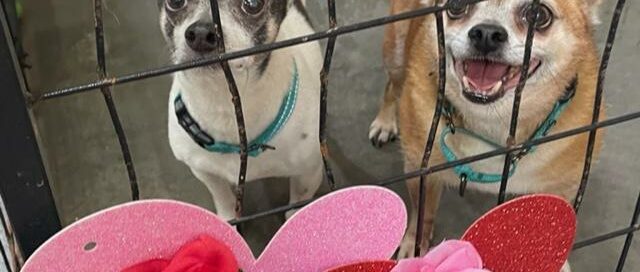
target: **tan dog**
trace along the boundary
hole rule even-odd
[[[535,21],[535,12],[531,12],[531,0],[490,0],[470,6],[459,6],[444,14],[447,61],[447,77],[446,98],[455,110],[455,126],[477,135],[458,133],[445,136],[446,145],[459,159],[496,149],[486,141],[505,146],[508,138],[515,87],[520,77],[528,25]],[[596,87],[598,60],[592,33],[596,18],[596,9],[602,0],[542,0],[532,53],[530,76],[523,92],[516,143],[522,143],[531,138],[567,93],[572,82],[576,79],[575,95],[558,117],[550,134],[590,124]],[[420,168],[428,132],[436,105],[438,70],[437,40],[434,15],[388,26],[385,38],[385,63],[390,79],[381,111],[371,127],[370,136],[373,142],[380,145],[390,140],[399,131],[405,158],[405,171],[412,171]],[[559,195],[570,201],[575,197],[581,178],[588,136],[583,134],[540,146],[521,160],[509,183],[508,192],[513,194],[550,193]],[[424,253],[428,246],[443,184],[458,186],[461,179],[452,169],[429,176],[427,192],[426,215],[423,222],[425,242],[420,246]],[[417,219],[418,178],[408,182],[413,204],[410,227],[400,250],[400,257],[410,256],[413,252]],[[468,165],[475,171],[501,174],[504,163],[504,155]],[[393,14],[421,6],[433,6],[435,0],[391,0],[391,10]],[[482,184],[471,180],[468,187],[485,192],[498,193],[500,183]],[[442,153],[442,143],[438,139],[430,165],[440,164],[447,161]],[[441,122],[437,140],[447,127],[446,122]],[[597,150],[601,144],[599,136]]]

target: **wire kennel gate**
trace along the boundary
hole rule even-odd
[[[61,226],[36,139],[29,110],[33,105],[47,100],[99,89],[102,93],[118,138],[129,179],[132,201],[140,199],[135,169],[130,153],[125,132],[122,127],[116,106],[111,96],[111,86],[169,74],[187,69],[216,64],[222,67],[232,96],[236,114],[241,150],[240,154],[241,164],[236,191],[236,210],[237,218],[229,223],[236,225],[266,216],[281,213],[304,206],[313,200],[292,204],[250,215],[242,215],[242,209],[247,161],[247,140],[241,101],[233,74],[228,64],[230,60],[309,42],[327,39],[324,63],[320,74],[321,88],[319,135],[326,173],[331,189],[337,189],[328,160],[329,154],[326,137],[328,83],[333,55],[337,38],[342,35],[417,17],[431,15],[435,16],[439,49],[439,89],[436,109],[429,132],[421,169],[386,179],[373,184],[385,186],[420,177],[419,223],[424,215],[425,191],[428,176],[434,173],[489,158],[505,155],[505,164],[497,203],[505,202],[511,161],[516,158],[518,152],[543,144],[584,133],[589,133],[589,138],[581,183],[574,204],[574,209],[579,210],[588,184],[597,130],[640,118],[640,111],[627,114],[601,121],[599,116],[604,90],[604,82],[619,23],[626,0],[617,1],[601,61],[592,120],[591,124],[489,152],[438,165],[430,165],[430,156],[434,146],[436,133],[443,111],[446,68],[443,13],[453,5],[449,2],[431,7],[424,7],[395,15],[382,17],[338,27],[335,0],[327,0],[329,29],[304,36],[233,52],[225,52],[217,56],[116,77],[109,76],[107,72],[102,14],[103,10],[103,0],[94,0],[95,38],[98,64],[97,71],[98,80],[88,84],[46,92],[40,97],[31,97],[18,59],[16,45],[15,21],[11,21],[10,1],[0,0],[0,40],[0,77],[4,89],[0,93],[2,123],[0,121],[0,144],[2,148],[0,168],[0,192],[5,204],[9,222],[2,221],[4,228],[12,227],[19,251],[24,257],[28,257],[40,245],[59,230]],[[640,228],[640,193],[630,226],[578,242],[574,246],[574,250],[626,235],[626,239],[615,271],[623,270],[635,234]],[[526,83],[527,74],[535,32],[532,23],[527,32],[525,52],[520,81],[516,88],[509,134],[510,139],[514,139],[517,132],[521,95]],[[216,35],[223,50],[224,42],[217,0],[210,0]],[[422,239],[422,225],[418,224],[416,253]],[[9,254],[2,248],[3,262],[10,268]],[[473,4],[487,0],[460,0],[457,4]],[[540,4],[540,0],[533,0],[534,11]],[[465,187],[461,184],[461,192]]]

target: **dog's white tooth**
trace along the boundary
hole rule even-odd
[[[503,85],[503,81],[499,81],[492,89],[492,93],[493,91],[494,93],[500,91],[500,89],[501,89]]]
[[[463,84],[465,88],[469,89],[470,87],[469,81],[468,77],[464,76],[463,77]]]
[[[519,72],[519,69],[516,67],[512,66],[509,71],[507,78],[508,79],[512,79],[516,77]]]

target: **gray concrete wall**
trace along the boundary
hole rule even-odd
[[[128,201],[128,182],[117,141],[100,94],[96,91],[39,103],[35,109],[40,137],[47,159],[47,167],[63,222],[67,224],[94,211]],[[403,172],[398,146],[377,150],[370,146],[366,136],[369,124],[375,115],[385,78],[381,63],[381,27],[342,37],[338,40],[331,78],[329,108],[329,133],[333,162],[340,186],[368,183]],[[170,152],[166,135],[167,101],[170,77],[161,77],[114,87],[114,96],[127,133],[144,198],[169,198],[190,202],[212,210],[213,206],[207,191]],[[23,24],[24,42],[32,68],[28,73],[29,83],[36,96],[43,91],[88,82],[95,79],[95,55],[93,35],[92,1],[69,0],[63,1],[39,0],[26,2]],[[640,188],[638,181],[640,152],[637,122],[607,130],[605,151],[594,170],[580,220],[579,238],[584,238],[628,226],[635,198]],[[114,76],[169,64],[167,54],[157,23],[157,1],[122,1],[106,0],[105,22],[107,38],[108,70]],[[636,1],[628,1],[607,82],[607,105],[610,117],[639,109],[640,93],[634,90],[639,85],[640,7]],[[437,239],[456,237],[477,217],[494,205],[495,197],[471,192],[462,200],[453,192],[447,192],[438,219]],[[572,259],[576,271],[610,271],[614,269],[623,240],[618,239],[575,252]],[[284,180],[274,183],[251,183],[247,197],[247,213],[286,204],[287,195]],[[364,1],[338,1],[338,17],[341,25],[384,15],[387,8],[386,0]],[[258,252],[283,221],[279,215],[255,221],[248,226],[247,238]],[[318,28],[326,27],[324,1],[308,1],[311,14]],[[632,249],[626,271],[640,271],[640,245],[637,241]],[[599,42],[603,41],[613,5],[613,0],[607,0],[603,12],[605,22],[597,34]],[[406,196],[404,186],[394,186],[395,190]]]

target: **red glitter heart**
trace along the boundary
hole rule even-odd
[[[573,209],[566,201],[555,196],[543,195],[536,195],[519,198],[498,207],[486,214],[478,220],[467,230],[462,239],[471,242],[481,255],[486,268],[492,271],[516,271],[555,272],[559,271],[568,258],[575,237],[576,227],[576,217]]]
[[[389,272],[396,266],[396,262],[392,261],[375,261],[371,262],[366,262],[344,266],[337,268],[329,270],[327,272]]]

